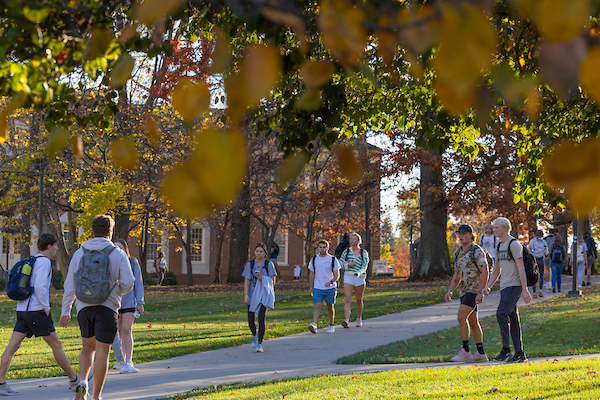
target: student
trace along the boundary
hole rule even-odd
[[[154,263],[155,268],[157,275],[157,287],[161,287],[166,271],[168,271],[168,266],[166,261],[164,252],[160,251],[162,252],[159,252],[157,258]]]
[[[490,224],[485,226],[485,234],[480,237],[479,244],[482,247],[490,254],[495,262],[495,258],[496,247],[499,240],[493,234],[492,229],[492,225]]]
[[[544,297],[543,291],[544,275],[545,262],[544,259],[549,253],[549,248],[546,241],[543,238],[543,231],[540,229],[536,231],[535,237],[530,240],[528,248],[536,260],[540,276],[539,279],[539,286],[540,290],[539,295],[540,297]],[[532,285],[533,293],[533,298],[538,298],[537,289],[537,285]]]
[[[341,265],[345,269],[344,276],[344,286],[345,304],[344,308],[345,318],[342,322],[343,328],[349,328],[349,321],[351,313],[351,308],[352,294],[354,293],[356,297],[357,311],[356,327],[362,327],[362,315],[364,306],[363,299],[364,291],[366,287],[366,272],[369,262],[369,256],[366,250],[359,247],[362,241],[361,236],[357,233],[352,233],[349,237],[350,247],[343,252],[340,261]]]
[[[114,245],[126,253],[132,267],[135,280],[133,290],[122,296],[121,307],[118,312],[119,313],[118,322],[118,331],[122,341],[122,346],[125,363],[119,369],[120,373],[135,373],[139,371],[133,364],[132,360],[133,348],[133,340],[132,329],[135,318],[134,314],[137,310],[138,316],[144,312],[144,291],[141,270],[140,266],[136,258],[130,256],[127,242],[123,239],[117,239]]]
[[[562,243],[562,237],[558,234],[554,236],[554,242],[551,248],[550,255],[550,265],[552,273],[552,292],[556,292],[557,288],[559,293],[561,291],[561,273],[563,266],[563,261],[565,257],[565,251],[564,247]]]
[[[82,339],[82,349],[79,356],[80,373],[82,378],[76,388],[75,400],[88,400],[88,383],[87,378],[93,362],[93,400],[100,400],[107,373],[110,348],[117,332],[117,312],[121,304],[121,295],[127,293],[133,288],[134,278],[130,264],[126,254],[121,250],[115,247],[111,241],[115,221],[109,215],[97,215],[92,222],[92,233],[95,238],[85,241],[82,245],[73,255],[65,281],[60,325],[66,327],[70,324],[72,303],[76,302],[77,317]],[[76,297],[75,275],[80,267],[80,263],[88,269],[85,264],[86,256],[91,251],[108,252],[111,289],[106,300],[99,304],[87,303]],[[94,353],[97,357],[94,363]]]
[[[242,275],[245,279],[244,284],[244,303],[248,305],[248,322],[249,328],[252,334],[252,347],[256,348],[256,352],[264,352],[262,344],[266,328],[265,324],[267,309],[273,309],[274,305],[274,292],[273,288],[277,274],[273,263],[266,259],[268,253],[265,244],[259,243],[256,247],[254,252],[255,258],[247,263],[243,271]],[[258,319],[259,327],[257,333],[255,322],[255,315],[258,314]]]
[[[528,360],[523,350],[521,327],[517,304],[521,296],[527,305],[531,302],[531,296],[528,290],[523,260],[523,248],[519,241],[509,235],[511,224],[508,219],[501,217],[495,220],[493,224],[494,235],[498,237],[500,243],[498,244],[494,271],[482,293],[487,296],[500,274],[500,282],[501,296],[496,315],[502,339],[502,349],[499,355],[493,359],[496,361],[523,362]],[[510,351],[510,337],[512,340],[515,351],[514,356]]]
[[[314,256],[309,263],[308,268],[310,272],[309,277],[309,290],[314,302],[313,322],[309,326],[309,330],[316,335],[317,331],[317,324],[320,314],[323,302],[327,304],[329,323],[327,333],[335,333],[334,321],[335,311],[334,306],[337,293],[337,281],[339,278],[340,263],[336,258],[328,253],[330,243],[325,240],[318,241],[318,255]]]
[[[583,239],[577,246],[577,272],[576,270],[577,287],[580,288],[586,285],[585,281],[583,279],[584,273],[586,268],[588,268],[587,259],[588,261],[588,249],[586,244]],[[571,264],[574,265],[574,250],[573,243],[571,243]],[[575,275],[575,272],[572,273]]]
[[[301,276],[301,271],[302,273],[301,267],[298,265],[296,265],[293,272],[294,278],[294,280],[299,280]]]
[[[38,251],[37,258],[33,266],[30,278],[31,285],[35,289],[28,299],[18,301],[16,306],[17,318],[10,340],[1,357],[0,370],[0,394],[5,396],[18,395],[20,392],[11,388],[6,382],[6,376],[13,357],[26,337],[29,338],[33,336],[40,337],[49,345],[53,352],[54,357],[57,363],[68,376],[70,388],[74,387],[80,382],[79,374],[75,373],[63,349],[61,341],[56,333],[50,309],[49,290],[51,284],[52,270],[50,258],[54,258],[58,249],[56,238],[52,234],[44,233],[40,237],[37,243]]]
[[[595,263],[596,258],[597,260],[597,251],[595,241],[588,230],[584,234],[584,241],[586,245],[587,249],[587,260],[586,258],[587,264],[586,270],[587,282],[587,286],[591,286],[591,276]]]
[[[452,301],[452,293],[458,286],[460,290],[460,304],[457,317],[461,332],[462,346],[458,353],[451,361],[458,362],[487,362],[488,358],[483,348],[483,333],[479,322],[477,305],[483,302],[483,290],[486,286],[489,276],[489,272],[485,253],[481,247],[474,243],[473,228],[468,225],[461,225],[457,231],[461,246],[455,251],[455,271],[449,289],[445,296],[446,301]],[[477,353],[471,354],[469,347],[469,340],[471,329],[477,349]]]
[[[545,240],[550,253],[553,246],[555,242],[554,242],[556,231],[554,228],[549,228],[549,234],[543,239]],[[547,274],[552,273],[551,265],[550,254],[544,258],[544,262],[547,272],[546,277],[551,276]],[[546,286],[547,289],[555,289],[552,283],[551,279],[545,278],[548,279]]]

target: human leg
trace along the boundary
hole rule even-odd
[[[107,371],[108,371],[108,363],[110,351],[111,344],[102,342],[95,340],[96,355],[96,359],[94,363],[93,378],[94,382],[93,389],[93,399],[97,399],[101,398],[102,389],[105,383]]]
[[[126,361],[132,361],[133,346],[134,340],[133,342],[132,328],[134,321],[134,317],[133,313],[127,312],[119,315],[120,326],[119,333],[121,337],[123,352],[123,356]]]
[[[510,336],[511,330],[509,325],[510,321],[510,316],[514,310],[517,302],[521,294],[521,288],[517,286],[510,286],[501,290],[501,296],[496,315],[500,330],[503,348],[510,348]]]
[[[57,363],[66,374],[70,381],[74,381],[77,377],[77,375],[73,369],[63,349],[62,344],[55,330],[47,336],[43,336],[42,338],[51,348],[53,352],[53,355]]]
[[[360,285],[362,286],[358,286],[354,287],[354,291],[356,299],[357,309],[357,319],[361,319],[362,321],[362,315],[364,307],[363,298],[366,285]]]
[[[90,338],[82,338],[82,348],[79,357],[79,372],[82,380],[86,381],[93,363],[93,360],[96,349],[96,341],[94,336]]]
[[[266,329],[266,323],[265,325],[267,309],[264,305],[261,305],[259,310],[258,317],[258,322],[259,326],[258,331],[258,344],[262,343]]]
[[[334,321],[335,313],[334,304],[327,304],[328,315],[329,319],[329,325],[334,325]]]
[[[345,298],[344,311],[345,320],[347,321],[350,319],[351,311],[352,294],[354,293],[354,287],[352,284],[344,283],[344,294]]]
[[[0,366],[0,384],[6,383],[6,376],[11,363],[12,359],[14,355],[20,347],[21,343],[27,336],[27,334],[19,332],[13,331],[10,340],[3,353],[1,357]]]
[[[320,303],[314,303],[313,322],[316,326],[321,312],[322,306],[323,303],[321,301]]]
[[[587,264],[586,273],[588,286],[590,284],[591,280],[591,274],[594,262],[594,258],[592,255],[588,255],[587,260]]]
[[[461,332],[461,337],[463,342],[468,342],[470,337],[470,327],[468,319],[473,312],[473,308],[468,306],[462,303],[459,307],[457,318]],[[464,350],[468,351],[468,347]]]
[[[582,285],[584,272],[585,272],[585,263],[582,259],[581,261],[578,261],[577,270],[577,285],[580,286]]]
[[[248,308],[247,316],[248,324],[249,328],[252,334],[252,336],[256,336],[256,329],[255,318],[255,314],[249,310],[249,306]]]

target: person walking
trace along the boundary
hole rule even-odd
[[[546,289],[549,290],[555,288],[552,283],[552,281],[550,277],[552,273],[551,264],[551,258],[550,256],[551,250],[554,244],[554,239],[557,231],[553,228],[549,228],[549,234],[544,239],[546,242],[548,248],[549,254],[544,257],[544,262],[546,269],[546,274],[544,275],[547,279],[546,284]]]
[[[366,286],[366,272],[369,262],[369,256],[367,251],[361,248],[362,238],[358,233],[354,232],[349,237],[350,246],[342,254],[340,261],[342,267],[345,271],[343,284],[345,299],[344,313],[345,317],[341,325],[345,328],[349,328],[349,322],[351,314],[351,308],[352,294],[355,293],[357,308],[357,312],[356,327],[362,327],[362,315],[364,307],[363,297]]]
[[[243,271],[242,275],[245,279],[244,284],[244,303],[248,305],[247,315],[249,328],[252,334],[252,347],[256,348],[256,352],[264,352],[262,345],[266,329],[265,319],[266,320],[267,309],[273,309],[275,300],[274,289],[275,280],[277,275],[274,264],[267,259],[267,247],[260,242],[256,247],[254,252],[255,258],[247,263]],[[256,315],[258,316],[258,321],[259,327],[257,332],[255,323]]]
[[[318,254],[313,257],[309,263],[308,268],[310,272],[309,277],[309,290],[314,302],[313,322],[308,327],[311,332],[317,334],[317,323],[321,312],[323,301],[327,306],[329,321],[329,326],[326,333],[335,333],[334,323],[335,311],[334,307],[337,294],[337,281],[339,278],[340,263],[336,258],[328,253],[330,245],[325,239],[318,242]]]
[[[577,272],[576,270],[577,287],[580,288],[586,285],[585,281],[583,279],[584,274],[587,267],[587,257],[588,249],[586,244],[584,240],[577,244]],[[574,247],[572,242],[571,245],[571,265],[574,265]],[[573,272],[574,277],[576,272]]]
[[[493,234],[492,227],[491,223],[485,226],[485,234],[480,237],[479,244],[482,247],[490,254],[495,262],[495,251],[498,241],[498,239]],[[488,266],[491,267],[493,266]]]
[[[125,364],[119,368],[120,374],[129,373],[135,373],[139,371],[132,362],[133,346],[134,341],[132,331],[133,325],[135,318],[144,313],[144,290],[140,265],[135,257],[131,257],[127,242],[123,239],[117,239],[114,245],[124,251],[128,258],[134,274],[135,280],[133,289],[129,293],[122,295],[121,306],[118,312],[119,313],[118,322],[118,331],[122,341],[122,346]]]
[[[591,286],[591,275],[594,269],[595,261],[598,257],[597,252],[595,241],[591,235],[590,231],[586,231],[584,234],[584,239],[587,249],[587,265],[586,270],[587,282],[587,286]]]
[[[547,242],[543,238],[543,231],[539,229],[536,232],[535,237],[530,240],[528,248],[532,254],[535,258],[538,266],[540,276],[539,277],[539,289],[540,287],[539,297],[544,297],[543,291],[545,260],[544,262],[544,258],[549,254]],[[537,289],[537,285],[532,285],[533,294],[533,298],[538,298]]]
[[[158,254],[157,258],[155,260],[154,265],[157,275],[157,287],[161,287],[166,271],[168,271],[168,266],[166,261],[164,252],[160,251]]]
[[[495,268],[483,292],[487,296],[500,275],[500,282],[501,296],[496,315],[502,339],[502,349],[499,355],[493,359],[496,361],[523,362],[527,360],[523,347],[520,321],[517,304],[521,296],[527,305],[531,302],[531,296],[528,290],[523,261],[523,248],[517,239],[509,235],[511,224],[508,219],[501,217],[495,220],[493,224],[493,232],[500,242],[497,246]],[[515,352],[513,356],[510,351],[510,339],[511,337]]]
[[[552,273],[552,292],[556,292],[556,290],[561,293],[561,274],[563,267],[563,261],[565,257],[565,251],[564,247],[562,243],[562,237],[559,235],[555,235],[553,244],[550,251],[550,265]]]
[[[74,387],[80,382],[79,374],[75,373],[63,349],[61,341],[56,332],[50,309],[49,292],[52,276],[52,270],[50,258],[54,258],[58,249],[56,238],[51,234],[44,232],[37,241],[38,253],[35,255],[36,259],[31,270],[30,280],[31,284],[35,289],[27,299],[18,301],[16,307],[17,318],[11,337],[1,357],[0,366],[0,395],[9,396],[21,394],[20,392],[11,388],[5,380],[13,357],[20,347],[24,339],[34,336],[41,337],[52,350],[55,360],[68,377],[70,389]]]
[[[454,362],[487,362],[488,358],[483,348],[483,332],[479,323],[477,305],[483,302],[483,290],[486,286],[489,276],[489,271],[486,256],[482,248],[474,242],[473,228],[466,224],[460,226],[457,231],[461,245],[456,251],[454,255],[455,264],[454,273],[449,289],[445,296],[447,302],[452,301],[452,293],[458,287],[460,291],[460,304],[457,317],[461,332],[462,346],[457,355],[450,359]],[[477,352],[472,354],[469,347],[469,341],[471,330],[472,330]]]
[[[115,221],[108,215],[97,215],[92,222],[92,233],[95,238],[85,241],[73,255],[64,284],[64,290],[60,323],[63,328],[69,326],[71,319],[71,310],[74,300],[77,311],[77,317],[82,339],[82,347],[79,358],[81,380],[76,387],[75,400],[88,400],[88,374],[94,363],[92,400],[100,400],[106,378],[110,348],[117,332],[117,312],[121,304],[121,295],[129,292],[134,286],[134,276],[127,255],[121,250],[115,247],[111,241]],[[102,279],[98,281],[102,268],[107,262],[110,274],[108,283]],[[101,302],[85,302],[89,298],[106,298]],[[108,286],[108,293],[100,289]]]
[[[299,280],[301,276],[302,271],[300,266],[298,265],[296,265],[293,272],[294,278],[294,280]]]

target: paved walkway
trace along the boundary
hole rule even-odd
[[[116,371],[109,371],[103,394],[104,400],[125,399],[155,399],[201,387],[224,383],[262,381],[284,378],[328,374],[349,373],[447,366],[452,363],[363,365],[335,365],[335,359],[373,347],[456,326],[456,314],[459,303],[456,299],[450,303],[444,303],[365,320],[362,328],[356,328],[352,323],[350,329],[344,329],[338,325],[335,334],[328,334],[322,329],[315,335],[308,332],[264,341],[265,353],[255,353],[249,344],[235,347],[210,351],[137,365],[141,372],[134,374],[120,374]],[[61,400],[74,398],[74,392],[69,390],[66,377],[9,381],[11,387],[21,391],[20,400]],[[481,317],[494,315],[499,299],[499,291],[494,291],[479,307]],[[545,293],[547,298],[566,293],[572,287],[570,277],[563,276],[563,293]],[[600,283],[600,276],[593,276],[593,284]],[[535,299],[534,303],[545,299]]]

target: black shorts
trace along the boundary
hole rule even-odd
[[[99,305],[91,306],[81,309],[77,315],[78,322],[80,327],[81,335],[84,338],[90,338],[95,337],[96,340],[102,343],[112,344],[117,332],[117,313],[107,307]]]
[[[476,300],[477,293],[466,292],[460,299],[461,300],[461,304],[466,305],[474,309],[474,311],[477,311],[477,307]]]
[[[42,337],[49,336],[55,329],[51,315],[47,315],[45,311],[41,310],[37,311],[17,311],[17,320],[13,331],[26,334],[29,339],[34,335],[37,337]]]
[[[133,313],[135,312],[135,308],[121,308],[123,309],[119,309],[118,313],[120,314],[129,313]]]

